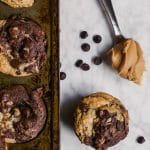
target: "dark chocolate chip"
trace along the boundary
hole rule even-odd
[[[98,110],[97,112],[97,116],[99,116],[101,118],[106,121],[106,119],[110,117],[110,113],[106,110]]]
[[[13,61],[12,59],[10,63],[13,68],[18,68],[18,67],[20,63],[18,59],[13,59]]]
[[[87,43],[83,43],[81,46],[81,48],[84,52],[88,52],[90,49],[90,45]]]
[[[80,60],[80,59],[76,61],[75,65],[76,67],[80,67],[83,63],[83,60]]]
[[[110,127],[109,131],[112,136],[116,131],[116,128],[113,126],[111,127]]]
[[[79,67],[83,70],[86,71],[90,70],[90,66],[88,64],[84,63]]]
[[[104,112],[103,110],[98,110],[96,114],[97,114],[97,116],[101,118],[102,116],[103,118]]]
[[[94,57],[93,59],[93,63],[96,65],[99,65],[103,62],[102,61],[101,57]]]
[[[124,130],[124,126],[125,128],[124,123],[125,122],[117,121],[116,128],[117,126],[117,130],[120,130],[118,131]]]
[[[51,96],[51,92],[49,91],[48,90],[45,94],[45,97],[50,97]]]
[[[65,80],[66,78],[66,73],[64,72],[60,72],[60,80]]]
[[[88,110],[88,106],[87,105],[82,103],[81,105],[80,103],[80,108],[82,112],[87,112]]]
[[[110,113],[106,110],[103,110],[104,114],[105,119],[106,118],[109,118],[110,117]]]
[[[99,35],[94,35],[93,37],[93,41],[96,43],[100,43],[102,41],[102,37]]]
[[[137,141],[139,144],[143,144],[145,142],[145,138],[143,136],[139,136],[137,139]]]
[[[84,39],[88,37],[88,35],[87,31],[83,31],[81,32],[80,33],[80,38]]]
[[[105,132],[105,127],[103,125],[100,129],[101,134],[104,134]]]
[[[18,75],[22,74],[21,73],[20,70],[17,70],[16,73]]]
[[[96,114],[98,121],[94,123],[94,124],[93,128],[95,132],[95,136],[93,138],[93,143],[94,143],[93,147],[97,149],[102,150],[102,147],[104,147],[104,149],[107,149],[107,147],[110,147],[116,144],[121,140],[125,138],[127,134],[125,126],[125,123],[118,120],[116,118],[117,113],[112,113],[106,110],[101,110],[103,109],[96,111]],[[104,141],[104,143],[101,142],[101,139],[105,140]]]
[[[85,137],[84,142],[86,145],[92,145],[92,138],[90,137]]]

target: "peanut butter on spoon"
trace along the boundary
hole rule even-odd
[[[140,84],[142,75],[145,70],[145,63],[142,51],[140,46],[137,42],[132,39],[126,39],[120,42],[115,45],[114,46],[108,53],[109,58],[110,58],[112,63],[112,67],[117,70],[120,76],[129,80],[133,81],[138,84]]]
[[[113,68],[117,70],[120,76],[127,79],[139,84],[141,83],[141,79],[143,74],[145,70],[145,63],[142,50],[139,44],[135,40],[131,39],[126,39],[122,34],[117,21],[113,8],[111,0],[98,0],[100,3],[105,12],[114,31],[115,41],[116,44],[109,50],[108,55],[109,56],[108,59],[111,60],[112,66]]]

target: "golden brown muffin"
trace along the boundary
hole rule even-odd
[[[0,23],[0,72],[14,76],[27,76],[39,73],[46,59],[46,48],[47,44],[46,35],[38,24],[30,19],[19,15],[15,15],[10,17],[6,20],[2,20]]]
[[[88,96],[83,99],[77,108],[75,113],[74,120],[74,126],[75,132],[78,137],[83,144],[89,145],[93,147],[98,150],[104,150],[116,144],[122,140],[127,136],[129,130],[128,123],[129,118],[128,116],[128,112],[122,104],[118,99],[106,93],[96,93]]]
[[[31,7],[33,5],[34,1],[35,0],[1,0],[1,1],[14,8],[18,8],[27,7]]]

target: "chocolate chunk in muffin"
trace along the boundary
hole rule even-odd
[[[74,119],[74,127],[76,135],[77,135],[81,142],[87,145],[94,147],[95,149],[102,150],[106,150],[107,148],[112,146],[118,143],[126,137],[128,133],[129,129],[128,122],[129,118],[128,116],[128,112],[120,101],[116,98],[106,93],[96,93],[85,97],[81,102],[77,108],[75,112]]]
[[[20,16],[21,15],[15,15],[10,17],[2,24],[0,24],[0,60],[1,58],[0,66],[0,72],[15,76],[26,76],[39,73],[39,72],[43,65],[46,59],[46,48],[47,42],[45,33],[44,33],[39,25],[35,22],[28,18]],[[19,74],[16,72],[20,72]]]
[[[139,144],[143,144],[145,142],[145,138],[143,136],[139,136],[137,139],[137,141]]]
[[[43,92],[41,88],[39,88],[33,91],[29,92],[21,85],[16,85],[0,91],[1,108],[0,109],[0,129],[1,133],[0,135],[3,140],[7,143],[21,143],[29,141],[33,139],[37,136],[44,126],[46,118],[46,110],[45,105],[42,99]]]

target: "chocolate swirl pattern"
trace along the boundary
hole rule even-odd
[[[35,90],[30,93],[21,85],[16,85],[14,86],[0,91],[0,97],[1,101],[0,106],[1,104],[0,111],[0,131],[1,139],[3,139],[5,143],[23,143],[31,140],[35,138],[39,133],[42,129],[45,123],[46,117],[46,109],[43,101],[42,98],[43,93],[41,88]]]
[[[118,99],[106,93],[95,93],[84,98],[82,102],[79,105],[76,110],[74,120],[74,126],[75,132],[79,138],[81,142],[87,145],[89,145],[95,148],[96,149],[102,149],[104,150],[116,144],[122,140],[127,136],[129,130],[128,123],[129,118],[128,116],[128,112]]]
[[[1,21],[0,26],[0,61],[0,72],[14,76],[28,76],[30,75],[39,73],[40,70],[44,63],[46,59],[46,48],[47,42],[45,33],[44,33],[39,25],[31,20],[27,18],[21,16],[15,15],[16,16],[12,16],[5,21],[5,20]]]

